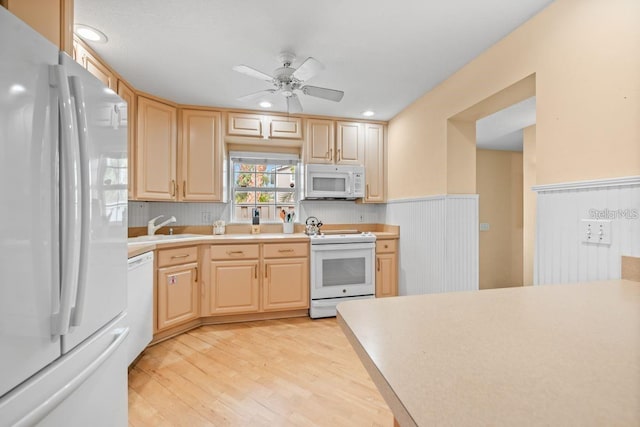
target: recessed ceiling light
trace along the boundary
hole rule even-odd
[[[82,24],[77,24],[73,27],[75,28],[75,33],[82,38],[87,41],[99,43],[106,43],[108,40],[107,36],[102,32],[92,27]]]
[[[366,117],[370,117],[376,114],[374,113],[376,112],[369,110],[362,112],[362,115]]]
[[[14,95],[23,93],[27,90],[26,89],[23,85],[19,84],[14,84],[9,88],[9,92]]]
[[[259,106],[263,108],[269,108],[273,105],[269,102],[267,101],[263,101],[259,103]]]

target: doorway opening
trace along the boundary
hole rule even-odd
[[[525,159],[529,160],[531,139],[531,130],[535,131],[536,113],[536,101],[535,95],[476,121],[476,190],[479,196],[479,289],[487,289],[525,285],[525,251],[524,204],[525,184],[524,180]],[[527,158],[524,154],[525,139],[527,146]]]

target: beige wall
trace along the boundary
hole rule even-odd
[[[479,232],[479,289],[486,289],[523,285],[523,155],[519,152],[478,149],[476,154],[477,190],[479,197],[479,218],[481,223],[489,223],[491,229]]]
[[[471,192],[475,185],[472,174],[457,175],[453,170],[461,170],[472,161],[475,151],[467,144],[446,145],[450,119],[513,84],[535,73],[537,104],[537,184],[621,176],[640,175],[640,54],[640,24],[640,0],[558,0],[398,114],[389,124],[389,199],[394,199],[455,192]],[[420,180],[415,179],[416,171],[422,171]]]
[[[535,244],[536,206],[536,193],[531,189],[536,183],[536,126],[534,125],[523,129],[523,284],[526,286],[533,285]]]

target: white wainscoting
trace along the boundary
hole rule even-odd
[[[389,201],[386,206],[385,217],[381,220],[386,223],[400,226],[399,255],[399,295],[409,295],[478,289],[478,195],[442,195],[413,199]]]
[[[640,256],[640,176],[538,186],[532,188],[538,193],[537,202],[536,254],[534,274],[534,284],[565,283],[598,280],[619,279],[621,275],[621,255]],[[598,219],[591,216],[595,212],[606,212],[607,209],[611,216],[611,234],[612,240],[610,246],[583,242],[581,219]]]

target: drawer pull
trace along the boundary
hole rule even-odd
[[[384,246],[385,249],[389,247],[388,246],[386,243]]]
[[[172,254],[171,259],[176,259],[185,258],[189,257],[189,254],[183,254],[179,255],[173,255]]]
[[[243,255],[244,253],[244,251],[227,251],[227,254],[232,256],[235,255]]]
[[[279,249],[278,252],[282,253],[286,253],[293,252],[295,251],[292,249]]]

